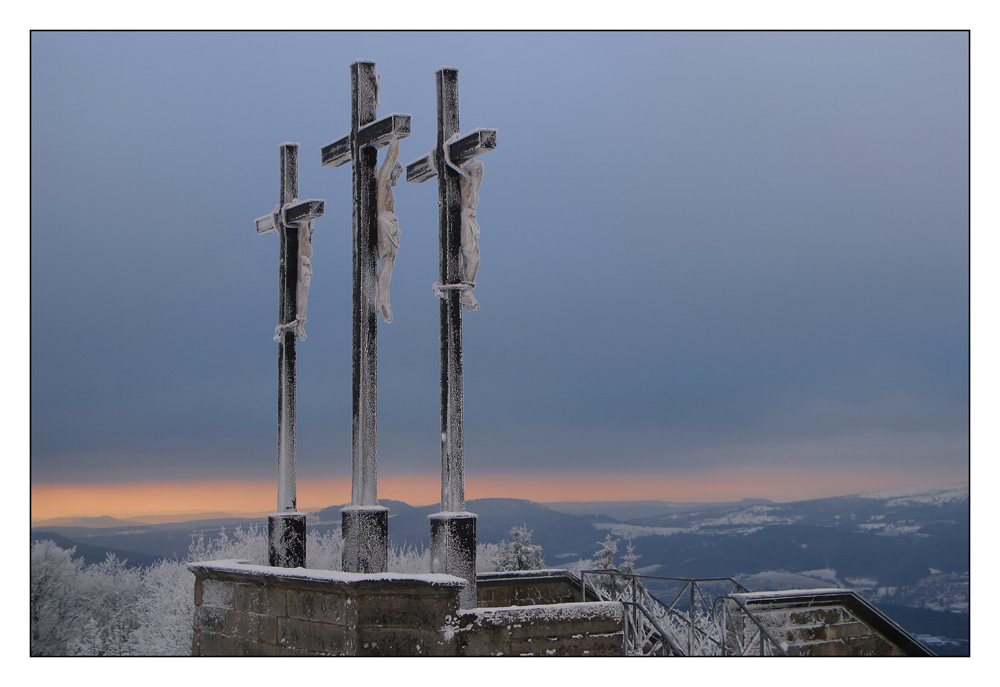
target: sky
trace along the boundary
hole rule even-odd
[[[756,496],[784,501],[907,486],[969,481],[970,214],[969,34],[962,32],[415,32],[34,32],[31,38],[30,474],[33,516],[273,508],[276,469],[277,237],[256,235],[254,222],[278,201],[278,147],[284,141],[300,143],[299,196],[326,199],[326,215],[316,221],[306,340],[298,343],[298,466],[300,508],[349,502],[351,465],[351,172],[320,166],[320,147],[349,133],[351,62],[374,59],[381,78],[381,115],[411,113],[413,134],[400,143],[404,164],[427,154],[436,136],[434,70],[458,67],[461,129],[497,128],[498,148],[481,157],[479,311],[464,314],[466,497],[507,496],[537,500],[725,500]],[[379,496],[428,505],[440,497],[439,383],[436,183],[394,188],[402,237],[392,280],[393,323],[379,322]]]

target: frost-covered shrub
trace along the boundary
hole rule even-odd
[[[229,532],[223,527],[217,537],[205,537],[204,532],[199,531],[192,539],[187,560],[194,561],[226,560],[231,559],[247,560],[253,565],[268,565],[268,543],[266,529],[253,524],[245,531],[241,525]]]
[[[183,561],[163,559],[144,570],[142,580],[143,591],[138,598],[136,612],[138,626],[131,634],[129,640],[129,654],[144,656],[166,656],[189,655],[193,638],[194,594],[194,576]]]
[[[130,568],[113,554],[109,553],[102,563],[85,567],[83,571],[90,617],[84,629],[83,644],[87,647],[83,653],[101,656],[117,656],[128,655],[129,636],[139,627],[139,620],[136,612],[137,602],[143,594],[143,570],[136,568]]]
[[[335,528],[320,534],[314,530],[307,531],[306,552],[306,567],[312,569],[340,571],[342,567],[342,538],[340,528]]]
[[[32,542],[31,551],[30,618],[31,628],[30,654],[34,656],[73,655],[80,653],[83,630],[89,618],[89,610],[86,604],[82,570],[84,566],[82,558],[73,558],[76,549],[64,550],[51,541]]]
[[[476,573],[494,572],[498,570],[502,556],[501,545],[496,543],[477,543],[476,566]]]
[[[139,625],[135,604],[142,592],[142,571],[125,566],[124,562],[109,554],[105,562],[87,567],[80,558],[74,558],[75,547],[66,551],[50,541],[33,542],[31,549],[31,578],[30,611],[31,635],[30,650],[32,655],[128,655],[128,638]]]
[[[388,552],[388,568],[389,572],[410,573],[430,573],[430,550],[422,547],[418,549],[416,546],[390,545]]]

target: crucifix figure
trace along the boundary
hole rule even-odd
[[[472,159],[496,147],[496,129],[477,129],[465,136],[460,136],[458,98],[458,69],[441,68],[436,73],[438,131],[435,148],[427,155],[407,165],[407,182],[423,182],[437,175],[439,210],[439,281],[432,289],[440,299],[442,483],[441,512],[431,515],[431,571],[460,576],[470,582],[460,594],[460,606],[467,609],[476,607],[476,515],[465,511],[462,344],[461,307],[475,311],[479,306],[471,292],[479,262],[479,227],[475,214],[482,175],[482,163]]]
[[[398,149],[390,145],[410,134],[410,114],[392,114],[375,122],[379,87],[374,61],[358,61],[351,65],[352,99],[351,129],[348,135],[323,147],[321,157],[323,166],[339,166],[352,162],[353,194],[353,292],[352,503],[342,510],[343,568],[345,572],[385,572],[387,568],[387,535],[388,509],[378,505],[377,486],[377,315],[382,304],[385,322],[391,321],[391,308],[388,303],[388,283],[398,243],[398,229],[390,196],[382,196],[385,203],[384,222],[380,222],[379,191],[376,177],[377,149],[388,145],[398,157]],[[385,278],[385,302],[380,304],[379,276],[376,272],[376,262],[382,258],[382,273]],[[391,184],[393,163],[389,168],[387,189]],[[380,234],[386,234],[388,241],[380,247]],[[385,224],[387,230],[380,232],[380,224]]]
[[[281,567],[305,567],[306,515],[296,511],[295,441],[296,437],[296,338],[305,339],[304,325],[311,268],[313,220],[324,214],[324,200],[299,201],[297,197],[297,163],[298,143],[285,143],[280,146],[280,173],[281,185],[278,205],[272,213],[256,220],[257,234],[279,233],[280,242],[279,277],[279,318],[274,337],[278,344],[278,487],[277,512],[268,516],[269,550],[269,565]]]
[[[378,251],[379,270],[377,275],[378,283],[378,304],[385,322],[391,324],[392,314],[389,292],[389,285],[401,234],[397,218],[394,212],[394,200],[392,189],[396,184],[403,169],[398,159],[399,151],[399,138],[392,140],[388,147],[386,158],[378,172],[377,185]]]

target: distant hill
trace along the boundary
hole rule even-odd
[[[341,510],[346,504],[341,504],[321,509],[310,514],[307,519],[309,522],[317,524],[330,524],[339,525],[341,522]],[[389,508],[389,516],[393,517],[402,513],[407,513],[413,511],[415,507],[400,501],[389,499],[379,499],[379,505]]]
[[[63,526],[32,528],[32,539],[46,538],[51,539],[64,549],[75,545],[81,555],[92,550],[121,552],[120,557],[131,556],[129,565],[138,564],[139,560],[148,561],[140,565],[148,565],[160,558],[186,557],[194,534],[201,532],[213,537],[223,528],[231,530],[241,525],[244,529],[255,526],[266,531],[267,517],[251,519],[223,518],[174,523],[148,524],[140,523],[114,527],[93,527]],[[92,561],[86,556],[87,563],[103,561],[105,553],[100,553],[98,561]],[[55,540],[51,535],[59,536],[65,544]]]
[[[30,525],[34,528],[41,527],[47,527],[70,526],[96,528],[129,526],[134,525],[141,525],[146,523],[136,520],[125,520],[116,518],[109,516],[99,516],[97,517],[64,517],[35,521]]]
[[[540,504],[556,511],[576,515],[593,515],[604,514],[617,520],[628,521],[640,518],[648,518],[662,515],[680,513],[718,507],[770,504],[774,502],[764,499],[754,499],[748,498],[738,502],[671,502],[650,500],[644,501],[607,501],[585,502],[578,501],[548,502]]]
[[[112,553],[119,559],[125,562],[127,567],[143,567],[151,565],[159,560],[159,556],[89,544],[82,544],[67,538],[55,532],[39,531],[32,531],[32,542],[46,540],[51,541],[63,549],[76,549],[74,557],[82,558],[87,565],[100,563],[106,560],[108,553]]]

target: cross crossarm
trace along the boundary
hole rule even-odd
[[[411,132],[411,115],[394,113],[384,118],[369,124],[358,130],[357,141],[359,147],[372,146],[376,148],[385,147],[393,138],[403,138],[409,136]],[[352,160],[350,134],[325,146],[321,149],[322,165],[338,167]]]
[[[318,218],[324,215],[325,200],[309,199],[290,206],[286,206],[283,210],[283,220],[286,225]],[[258,234],[268,234],[277,231],[272,213],[259,218],[255,221]]]
[[[331,166],[338,167],[352,161],[350,134],[344,137],[321,148],[322,162],[322,166]]]
[[[325,205],[325,200],[308,199],[290,207],[285,207],[285,223],[288,224],[307,221],[323,216]]]
[[[460,165],[477,156],[496,148],[497,129],[478,128],[469,134],[451,143],[448,148],[451,161],[456,165]],[[432,178],[437,174],[430,155],[427,155],[407,165],[407,182],[413,182],[420,183]]]
[[[358,131],[357,140],[359,147],[372,146],[378,149],[389,144],[392,139],[408,137],[411,132],[411,115],[394,113],[386,117],[366,125]]]

